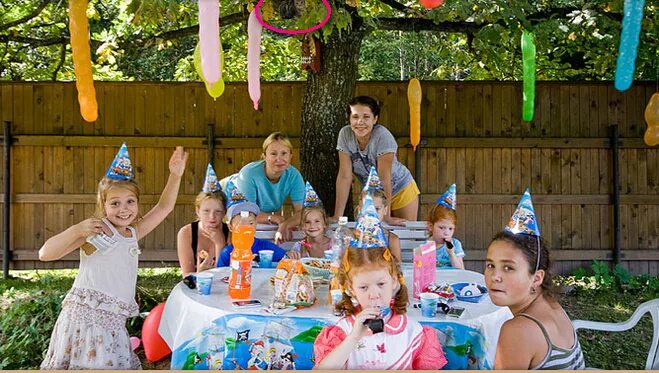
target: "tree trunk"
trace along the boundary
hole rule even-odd
[[[352,30],[333,30],[327,42],[321,45],[321,69],[317,74],[309,73],[305,88],[301,124],[301,171],[317,192],[329,216],[333,216],[335,200],[335,183],[338,170],[338,158],[336,147],[339,130],[347,123],[346,103],[353,97],[356,83],[361,43],[365,33],[360,18],[353,18]],[[346,215],[350,217],[352,210],[350,200],[346,209]]]

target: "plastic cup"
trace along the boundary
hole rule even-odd
[[[196,282],[198,293],[202,295],[211,295],[211,289],[213,277],[213,273],[198,273],[196,276]]]
[[[271,268],[272,266],[273,255],[274,251],[272,250],[262,250],[260,251],[259,252],[259,267],[262,268]]]
[[[324,253],[324,258],[329,260],[333,260],[333,250],[325,250]]]
[[[439,296],[438,294],[429,292],[424,292],[420,294],[421,313],[423,317],[435,317]]]

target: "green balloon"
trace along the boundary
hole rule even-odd
[[[522,34],[521,39],[522,58],[523,68],[523,95],[522,118],[525,121],[529,122],[533,120],[534,112],[535,86],[535,60],[536,48],[533,39],[533,34],[525,30]]]
[[[215,99],[219,97],[223,94],[225,87],[224,83],[223,78],[216,82],[211,86],[206,80],[203,75],[201,67],[201,63],[200,44],[198,43],[195,48],[193,56],[193,62],[195,70],[200,78],[205,84],[206,89],[209,95]],[[222,47],[220,42],[220,53],[221,63],[220,70],[224,70],[224,56]]]

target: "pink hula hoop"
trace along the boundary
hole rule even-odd
[[[305,29],[301,29],[289,30],[278,28],[271,25],[264,21],[260,13],[260,9],[262,5],[265,0],[259,0],[254,10],[255,15],[258,21],[262,26],[271,31],[283,34],[292,35],[307,33],[312,32],[322,27],[329,21],[331,14],[332,10],[328,0],[322,0],[323,3],[327,10],[327,13],[323,20],[318,24],[310,28]]]

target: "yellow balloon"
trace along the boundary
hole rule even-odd
[[[209,95],[214,99],[216,99],[222,95],[224,91],[225,87],[225,85],[223,79],[220,79],[215,83],[211,86],[208,82],[204,82],[205,84],[206,89]]]
[[[422,96],[422,92],[419,80],[414,78],[409,81],[407,94],[410,111],[410,142],[413,147],[414,152],[417,146],[420,142],[420,116]]]
[[[200,47],[199,42],[196,46],[193,56],[193,63],[196,71],[198,75],[205,84],[206,89],[209,95],[215,99],[219,97],[223,94],[225,87],[224,81],[222,77],[221,79],[211,86],[206,80],[203,75],[201,67],[201,58]],[[224,55],[222,47],[220,41],[220,52],[221,64],[220,69],[223,70],[224,68]]]
[[[78,92],[78,99],[80,106],[80,111],[83,118],[88,122],[94,122],[97,118],[98,114],[98,110],[93,81],[89,36],[88,21],[86,14],[88,4],[88,0],[71,0],[69,3],[69,17],[70,39],[72,51],[72,57],[76,79],[76,85]]]
[[[648,127],[645,133],[644,138],[645,143],[650,146],[654,146],[659,144],[659,92],[656,92],[651,98],[646,108],[644,115]]]

